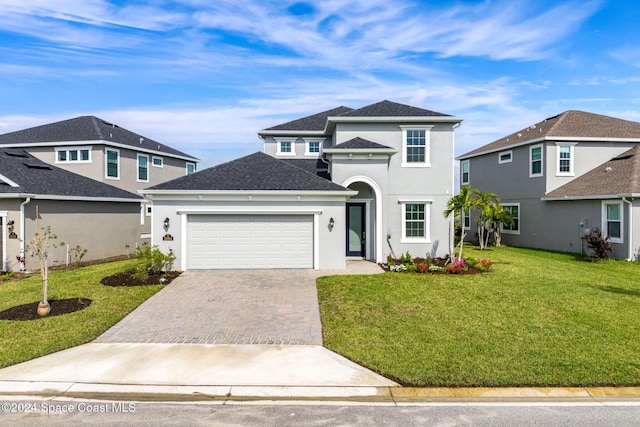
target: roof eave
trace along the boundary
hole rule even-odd
[[[324,131],[320,130],[263,130],[258,132],[258,135],[262,138],[269,136],[327,136]]]
[[[104,145],[158,155],[158,156],[171,157],[178,159],[195,162],[200,162],[199,158],[194,157],[187,155],[181,155],[158,150],[154,150],[142,147],[134,147],[136,146],[105,140],[84,140],[82,141],[54,141],[31,143],[22,143],[0,144],[0,148],[18,148],[41,147],[77,146],[94,145]]]
[[[393,155],[401,151],[397,149],[369,148],[329,148],[323,150],[323,153],[328,154],[347,154],[351,153],[358,154],[384,154]]]
[[[325,196],[329,195],[342,196],[352,196],[359,193],[356,191],[346,189],[344,190],[183,190],[177,189],[169,190],[151,189],[149,190],[138,190],[138,193],[142,195],[205,195],[243,195],[250,196],[254,195],[269,196],[289,196],[293,195],[308,196]]]
[[[541,201],[565,201],[588,200],[615,199],[618,199],[622,197],[622,195],[610,194],[605,194],[603,195],[576,195],[568,196],[570,195],[560,196],[545,196],[541,197]]]
[[[640,143],[640,138],[613,138],[591,137],[581,137],[559,136],[546,136],[532,139],[512,144],[506,145],[501,147],[479,152],[474,154],[466,153],[457,157],[456,160],[464,160],[485,155],[504,151],[519,147],[541,142],[551,141],[554,142],[570,142],[574,141],[579,142],[619,142]]]
[[[341,116],[331,116],[327,118],[324,132],[327,134],[331,134],[337,123],[419,123],[450,123],[454,124],[462,122],[462,118],[454,116],[363,116],[351,116],[347,117]]]

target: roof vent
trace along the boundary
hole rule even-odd
[[[144,140],[145,139],[141,137],[140,139],[139,137],[139,143],[142,144]]]
[[[518,133],[517,136],[520,137],[523,135],[520,133]]]
[[[51,170],[52,169],[49,165],[41,163],[24,163],[28,168],[35,169]]]
[[[4,152],[7,155],[13,157],[27,158],[29,157],[26,151],[18,150],[8,150]]]
[[[608,167],[605,168],[605,172],[611,172],[612,168],[608,166]]]

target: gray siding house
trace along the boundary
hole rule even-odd
[[[453,194],[454,128],[463,119],[387,100],[357,109],[340,107],[262,130],[258,133],[264,142],[263,153],[258,153],[181,178],[148,188],[140,193],[153,202],[153,243],[176,254],[181,269],[216,268],[291,268],[344,269],[347,257],[383,262],[392,249],[398,255],[409,250],[414,256],[439,256],[449,253],[452,228],[442,214],[448,200]]]
[[[496,193],[505,207],[515,219],[515,225],[503,230],[503,243],[510,245],[580,253],[585,251],[585,237],[593,230],[600,230],[612,240],[616,258],[638,260],[640,246],[640,162],[637,147],[640,143],[640,123],[586,112],[570,110],[532,125],[458,157],[460,161],[460,183],[480,190]],[[477,230],[472,217],[467,225],[470,229],[469,238],[473,239]]]
[[[25,247],[37,231],[36,222],[36,212],[39,217],[41,228],[49,226],[58,237],[58,242],[67,243],[50,251],[49,262],[53,265],[64,265],[70,258],[69,249],[78,246],[88,251],[84,260],[101,259],[132,252],[137,245],[141,243],[140,204],[142,200],[140,196],[110,185],[75,174],[42,161],[23,150],[0,148],[0,258],[2,271],[33,270],[39,268],[38,260],[25,253]]]

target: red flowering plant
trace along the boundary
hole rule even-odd
[[[464,260],[462,259],[458,259],[446,265],[445,268],[447,273],[458,274],[467,271],[468,267]]]
[[[419,263],[416,265],[417,269],[416,271],[419,273],[427,273],[429,270],[429,265],[426,263]]]

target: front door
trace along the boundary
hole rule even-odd
[[[346,238],[347,252],[347,256],[352,256],[365,257],[365,240],[366,236],[365,227],[365,203],[348,203],[346,206],[347,212],[346,216],[347,224],[347,234]]]

